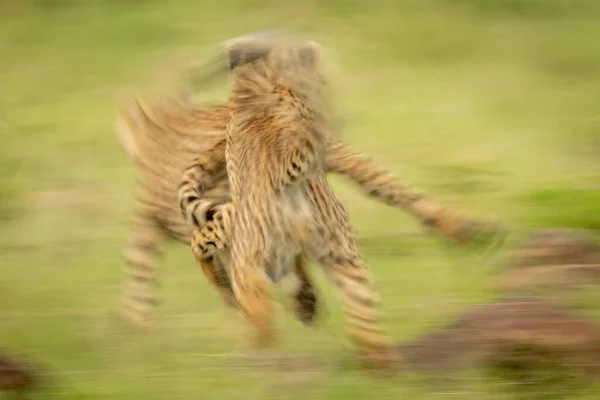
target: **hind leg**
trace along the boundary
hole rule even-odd
[[[319,305],[318,293],[311,280],[306,269],[307,267],[305,257],[301,254],[295,258],[295,273],[300,281],[300,285],[292,299],[292,309],[297,318],[304,324],[309,326],[313,325],[318,313]]]
[[[233,210],[233,204],[229,202],[216,206],[207,223],[194,231],[191,242],[193,253],[208,280],[217,288],[227,305],[235,306],[230,280],[227,273],[227,267],[221,263],[217,266],[218,254],[225,255],[224,251],[229,251],[227,247],[231,233],[231,221]],[[295,260],[295,273],[301,283],[292,300],[292,310],[299,320],[306,325],[312,325],[316,317],[318,305],[317,293],[306,270],[306,263],[302,256],[298,255]]]
[[[221,296],[226,306],[233,308],[237,308],[237,307],[230,280],[226,270],[218,264],[217,260],[212,257],[204,259],[201,258],[197,259],[202,271],[209,282],[211,284],[215,287]]]
[[[124,312],[130,323],[139,328],[146,328],[149,324],[158,301],[155,293],[157,276],[156,269],[158,258],[158,247],[164,236],[162,230],[150,213],[146,213],[139,204],[135,211],[135,216],[132,223],[127,246],[123,251],[125,260],[127,279],[123,299]]]
[[[401,359],[391,339],[384,331],[380,323],[380,313],[377,293],[372,283],[368,269],[359,254],[357,239],[344,207],[324,179],[313,179],[310,184],[316,224],[312,243],[309,252],[315,255],[319,263],[331,280],[335,283],[341,294],[343,306],[349,327],[349,336],[364,360],[369,366],[380,368],[391,368]]]
[[[261,263],[256,260],[252,262],[237,262],[233,256],[230,271],[233,291],[237,306],[250,325],[251,347],[255,349],[265,349],[271,347],[274,341],[274,308],[268,293],[270,287],[270,283],[263,272],[267,269],[261,267]]]
[[[379,307],[377,295],[369,276],[368,270],[358,256],[347,257],[334,251],[329,256],[322,259],[321,263],[329,277],[333,280],[341,293],[343,308],[347,318],[350,339],[356,347],[360,355],[360,359],[365,362],[368,366],[378,368],[392,368],[401,360],[400,355],[389,336],[384,331],[380,323]]]

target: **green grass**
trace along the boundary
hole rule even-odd
[[[533,226],[563,226],[598,227],[599,172],[596,152],[600,136],[600,40],[600,6],[594,0],[459,0],[374,0],[367,3],[334,0],[322,1],[224,0],[190,1],[7,1],[0,3],[0,263],[0,345],[23,352],[46,365],[58,386],[54,399],[289,398],[371,399],[376,398],[512,398],[513,394],[492,381],[473,374],[460,387],[428,386],[410,374],[393,380],[375,379],[349,366],[330,361],[327,368],[299,373],[239,370],[221,355],[237,347],[244,322],[226,312],[183,246],[169,245],[161,269],[161,304],[156,329],[144,334],[128,331],[116,317],[123,275],[120,251],[125,241],[131,204],[132,169],[114,134],[114,93],[122,87],[154,85],[184,62],[200,57],[218,41],[253,30],[279,26],[299,28],[334,51],[340,70],[333,78],[346,141],[406,179],[459,208],[506,221],[516,230]],[[348,183],[332,178],[360,233],[364,253],[374,273],[386,313],[386,326],[397,340],[407,340],[448,319],[472,303],[493,298],[488,267],[496,260],[448,249],[433,238],[420,235],[420,228],[407,216],[368,199]],[[328,298],[329,317],[318,330],[308,330],[281,312],[281,351],[316,354],[332,359],[349,351],[343,344],[343,322],[331,287],[321,285]],[[596,393],[590,389],[576,396],[593,399]]]

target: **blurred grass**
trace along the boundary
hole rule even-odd
[[[280,26],[298,28],[331,48],[343,72],[333,76],[339,110],[346,126],[343,136],[354,148],[370,154],[397,174],[458,208],[508,221],[517,231],[522,227],[553,225],[598,228],[599,180],[597,152],[600,135],[600,40],[600,3],[592,0],[423,0],[352,2],[338,0],[297,2],[267,0],[79,1],[5,1],[0,3],[0,209],[0,345],[20,350],[47,364],[60,387],[55,398],[81,399],[264,398],[447,398],[509,398],[513,396],[492,381],[471,375],[466,388],[428,387],[410,377],[378,381],[344,365],[312,374],[231,370],[217,355],[234,349],[244,323],[226,313],[182,246],[169,245],[161,269],[161,304],[158,327],[146,334],[128,332],[116,319],[123,275],[121,254],[131,205],[132,169],[114,136],[114,92],[123,86],[155,85],[183,63],[201,56],[218,41],[257,29]],[[388,329],[399,341],[408,339],[452,317],[469,304],[493,297],[486,269],[493,260],[449,250],[433,238],[416,235],[420,228],[408,217],[364,197],[353,186],[332,178],[360,233],[363,249],[381,291]],[[343,322],[334,300],[327,303],[332,312],[321,330],[302,329],[289,315],[282,316],[281,351],[335,356],[348,351],[341,343]],[[580,392],[579,398],[596,398],[595,390]],[[330,287],[321,285],[330,301],[334,293]]]

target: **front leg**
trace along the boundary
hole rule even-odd
[[[230,239],[231,234],[232,220],[234,210],[233,203],[229,202],[215,207],[215,209],[211,210],[212,214],[210,220],[200,228],[196,229],[192,234],[191,245],[194,256],[198,262],[205,260],[214,256],[215,251],[221,250],[226,248]]]
[[[215,203],[206,197],[207,192],[217,187],[219,183],[227,179],[227,173],[225,161],[225,141],[224,139],[206,153],[199,157],[187,168],[184,171],[178,191],[179,205],[182,214],[188,222],[199,228],[203,226],[210,218],[211,209],[215,207]],[[228,188],[224,188],[224,196],[229,197]]]
[[[233,307],[237,307],[233,293],[230,279],[227,272],[228,266],[216,261],[221,253],[229,252],[226,246],[230,238],[231,217],[233,212],[232,203],[227,203],[216,207],[211,219],[203,226],[195,230],[192,235],[191,244],[193,255],[209,282],[217,289],[227,306]]]
[[[434,199],[422,191],[398,180],[387,170],[381,167],[366,155],[354,152],[343,143],[337,140],[329,140],[327,152],[327,170],[345,176],[360,186],[366,194],[392,206],[407,211],[423,225],[434,230],[443,236],[458,244],[477,244],[487,246],[503,243],[507,235],[508,229],[500,223],[483,221],[458,212]]]

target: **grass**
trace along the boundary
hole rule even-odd
[[[287,398],[434,398],[500,399],[515,396],[491,380],[472,374],[460,388],[427,386],[410,374],[391,380],[374,379],[349,366],[333,364],[329,369],[301,373],[237,370],[222,355],[237,346],[243,322],[227,313],[194,265],[188,248],[170,244],[161,265],[161,304],[158,325],[149,333],[129,332],[116,317],[123,275],[120,251],[125,242],[131,205],[132,169],[114,134],[114,93],[122,87],[152,85],[164,79],[184,61],[196,59],[218,41],[253,30],[282,25],[300,29],[332,49],[341,69],[333,78],[339,110],[345,124],[344,139],[356,149],[370,154],[397,174],[460,209],[506,221],[516,232],[531,226],[569,226],[598,228],[599,177],[596,151],[600,135],[600,50],[598,41],[600,8],[594,0],[497,0],[434,0],[370,1],[368,6],[340,0],[294,2],[269,0],[145,1],[5,1],[0,4],[0,145],[0,345],[23,352],[46,364],[57,386],[53,399]],[[433,238],[415,234],[421,229],[409,217],[364,197],[352,186],[334,177],[332,181],[351,214],[383,299],[387,327],[397,340],[407,340],[446,320],[473,303],[496,296],[489,288],[488,258],[447,248]],[[343,344],[343,322],[331,288],[321,285],[328,298],[329,317],[318,330],[303,329],[290,317],[281,313],[281,351],[337,356],[349,351]],[[594,389],[578,393],[579,398],[596,398]]]

